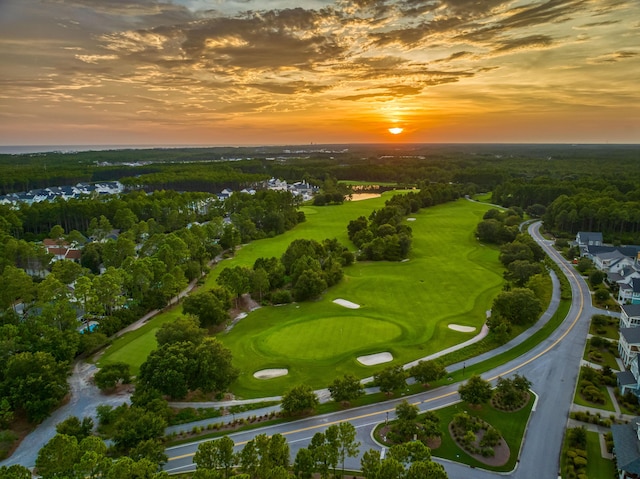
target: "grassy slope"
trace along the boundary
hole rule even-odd
[[[423,210],[409,223],[415,233],[410,261],[402,263],[360,263],[345,270],[345,279],[315,302],[259,309],[238,323],[231,332],[218,336],[233,352],[235,365],[241,369],[241,377],[231,388],[240,397],[276,395],[296,384],[305,383],[324,388],[333,378],[348,372],[364,378],[385,366],[365,367],[355,361],[358,355],[383,351],[391,351],[397,363],[404,363],[466,340],[475,334],[455,332],[446,327],[450,323],[481,327],[492,299],[503,284],[495,250],[477,244],[472,233],[488,206],[461,200],[454,203]],[[279,237],[253,242],[239,250],[235,258],[223,262],[208,277],[205,287],[215,284],[215,279],[223,267],[241,264],[251,266],[258,256],[280,256],[291,241],[297,238],[336,238],[347,245],[346,226],[349,221],[383,206],[385,197],[337,206],[304,208],[308,221]],[[175,312],[169,317],[165,314],[155,318],[131,339],[127,335],[106,352],[100,363],[122,360],[132,363],[134,371],[155,346],[154,332],[162,322],[173,319]],[[270,367],[288,367],[290,375],[266,381],[253,379],[253,371]],[[361,309],[351,310],[331,303],[335,298],[343,298],[361,305]]]

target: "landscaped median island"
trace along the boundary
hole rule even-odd
[[[396,415],[397,419],[379,424],[374,431],[374,438],[382,446],[389,447],[414,438],[422,442],[430,448],[433,456],[467,464],[471,466],[505,473],[514,469],[518,458],[525,432],[536,397],[528,391],[529,382],[523,377],[517,375],[512,379],[501,379],[494,391],[487,389],[488,384],[477,378],[477,383],[492,397],[491,401],[484,399],[478,402],[462,401],[450,406],[420,413],[417,405],[404,401],[396,407]]]

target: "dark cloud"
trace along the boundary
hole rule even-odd
[[[507,29],[514,28],[525,28],[544,24],[564,22],[571,18],[574,14],[579,13],[588,6],[589,0],[550,0],[545,3],[529,7],[515,8],[509,16],[504,20],[500,22],[501,26]]]
[[[434,63],[444,62],[448,62],[458,60],[463,58],[467,58],[473,56],[473,53],[468,51],[458,51],[460,52],[456,52],[445,58],[434,60]]]
[[[443,7],[451,14],[463,19],[476,18],[480,16],[484,16],[494,11],[498,7],[511,3],[510,1],[502,0],[450,0],[441,2]]]
[[[345,49],[335,37],[319,32],[317,25],[325,18],[317,12],[297,8],[293,9],[249,14],[241,18],[215,18],[147,30],[139,30],[105,37],[109,49],[150,62],[162,61],[168,54],[181,55],[181,62],[202,62],[207,65],[216,65],[221,68],[276,69],[286,67],[311,70],[316,63],[335,59],[341,56]]]
[[[376,17],[381,17],[389,13],[394,8],[393,5],[394,2],[386,0],[349,0],[346,2],[349,7],[355,8],[359,14],[364,13],[372,14]]]
[[[331,88],[331,86],[314,84],[309,82],[303,82],[298,81],[294,82],[283,83],[277,82],[270,82],[250,83],[246,85],[270,93],[289,95],[305,93],[319,93],[327,90]]]
[[[608,21],[596,22],[584,24],[583,27],[587,27],[589,28],[593,27],[606,26],[612,25],[620,23],[620,21],[618,20],[610,20]]]
[[[521,49],[536,47],[536,48],[545,47],[550,47],[553,43],[553,39],[546,35],[532,35],[527,37],[504,40],[498,43],[494,51],[497,53],[503,53]]]
[[[600,56],[594,60],[596,64],[597,63],[615,63],[631,58],[636,58],[639,54],[638,52],[621,50],[622,51],[617,51],[612,53]]]
[[[393,44],[398,44],[410,48],[414,47],[426,41],[429,37],[451,31],[455,31],[460,25],[460,19],[456,18],[443,18],[441,19],[424,22],[417,25],[383,32],[372,33],[370,37],[373,43],[379,47],[384,47]]]

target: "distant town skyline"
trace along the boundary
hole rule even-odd
[[[640,143],[640,3],[635,0],[480,0],[305,0],[1,0],[0,9],[0,145],[252,145],[410,142],[418,143]]]

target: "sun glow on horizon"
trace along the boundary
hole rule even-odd
[[[403,128],[399,127],[392,127],[388,129],[389,132],[394,135],[397,135],[403,132],[404,130]]]

